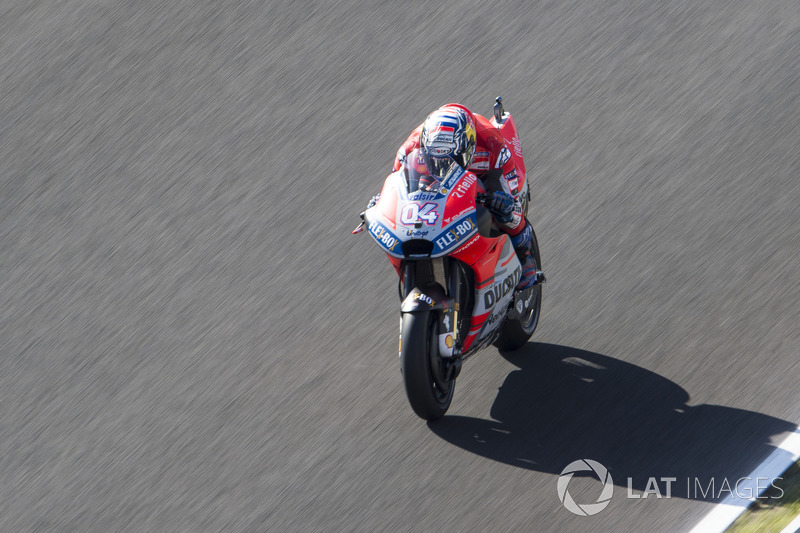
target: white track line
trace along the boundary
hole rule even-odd
[[[752,501],[769,487],[769,484],[759,486],[758,479],[768,479],[772,480],[778,477],[800,458],[800,426],[788,436],[757,468],[746,477],[752,480],[749,488],[754,497],[749,500]],[[746,501],[731,495],[718,504],[689,533],[722,533],[747,509],[747,505],[742,505]],[[741,482],[738,486],[740,493],[749,486]]]
[[[800,514],[794,520],[781,531],[781,533],[796,533],[800,528]]]

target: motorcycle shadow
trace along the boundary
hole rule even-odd
[[[502,355],[519,368],[509,374],[500,388],[490,412],[492,420],[458,416],[447,416],[428,427],[446,441],[478,455],[513,466],[559,475],[567,465],[578,459],[593,459],[608,468],[616,485],[629,486],[638,493],[653,488],[650,478],[675,478],[671,496],[716,502],[729,494],[719,490],[725,480],[733,488],[736,480],[745,477],[776,448],[771,443],[771,437],[796,429],[796,424],[755,412],[716,405],[688,405],[689,395],[680,386],[653,372],[607,356],[565,346],[529,342],[520,350]]]

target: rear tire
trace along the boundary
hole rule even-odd
[[[502,351],[513,351],[523,346],[531,337],[538,325],[541,310],[542,290],[542,285],[538,284],[527,290],[527,299],[518,301],[524,301],[525,303],[523,311],[518,318],[507,320],[503,326],[499,338],[494,344]],[[532,232],[531,253],[538,268],[542,269],[538,243],[535,232]],[[525,291],[518,296],[523,297]]]
[[[419,417],[429,421],[441,418],[450,406],[455,386],[455,379],[446,380],[446,360],[439,355],[436,314],[432,312],[403,313],[402,320],[400,355],[406,393],[412,408]]]

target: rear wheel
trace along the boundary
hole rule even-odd
[[[507,351],[516,350],[525,344],[533,334],[538,324],[541,308],[542,292],[542,285],[538,284],[518,294],[516,302],[518,317],[513,319],[507,319],[503,327],[499,339],[494,343],[500,350]],[[542,268],[537,238],[534,231],[532,235],[531,253],[538,268]]]
[[[455,386],[455,378],[448,379],[448,360],[439,356],[436,314],[432,312],[404,313],[402,319],[400,357],[406,392],[412,408],[417,415],[426,420],[435,420],[441,418],[450,406]]]

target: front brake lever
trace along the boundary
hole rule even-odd
[[[363,213],[360,213],[361,223],[350,233],[354,234],[358,234],[364,230],[365,220],[365,212],[361,212]]]

